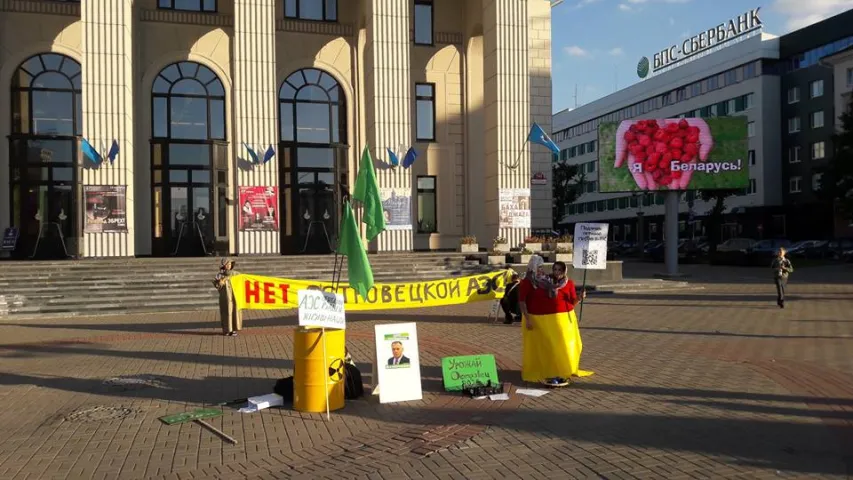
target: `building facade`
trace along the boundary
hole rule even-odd
[[[853,9],[810,26],[780,37],[779,43],[780,57],[778,67],[782,92],[781,140],[784,157],[783,166],[784,177],[781,187],[783,192],[787,221],[810,238],[829,238],[835,235],[833,208],[819,194],[822,172],[833,157],[832,137],[835,132],[836,120],[841,111],[836,108],[836,78],[832,67],[821,60],[853,45]]]
[[[13,255],[104,257],[222,254],[287,254],[331,252],[336,240],[342,201],[353,188],[362,148],[370,146],[383,195],[389,197],[389,229],[369,246],[379,252],[455,248],[462,235],[477,235],[482,245],[499,235],[519,244],[531,228],[551,226],[550,151],[524,142],[533,121],[551,131],[550,5],[547,0],[131,0],[82,1],[0,0],[0,199],[0,229],[17,228],[20,235]],[[527,192],[531,221],[512,224],[503,221],[501,197],[504,191]],[[93,227],[101,209],[126,210],[124,228]],[[258,213],[251,192],[277,221],[258,228],[245,228]],[[391,166],[393,152],[401,159],[410,147],[419,155],[409,168]],[[532,171],[548,171],[549,185],[530,185]],[[98,162],[85,155],[88,143],[101,156]],[[98,190],[114,192],[107,206]]]
[[[839,131],[842,127],[841,116],[845,113],[850,111],[853,100],[853,43],[846,48],[834,54],[823,59],[823,63],[833,68],[835,122],[835,130]],[[834,233],[835,238],[853,237],[853,218],[842,214],[835,214]]]
[[[781,210],[782,196],[777,185],[781,183],[779,133],[779,79],[772,68],[778,58],[778,38],[772,35],[759,33],[652,76],[632,86],[575,109],[558,113],[553,117],[554,139],[561,147],[560,160],[579,165],[584,177],[583,194],[570,206],[562,224],[569,229],[575,222],[604,221],[611,223],[611,240],[663,240],[664,196],[658,193],[598,193],[598,127],[601,122],[616,122],[627,119],[708,117],[738,115],[748,117],[748,158],[750,174],[749,187],[741,194],[726,199],[726,213],[720,237],[751,236],[755,237],[785,235],[785,225]],[[703,218],[712,206],[698,199],[692,191],[681,196],[679,234],[685,238],[707,235]]]

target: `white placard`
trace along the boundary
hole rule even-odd
[[[303,289],[298,291],[298,316],[299,326],[338,329],[346,329],[344,301],[343,295],[324,291]]]
[[[573,261],[574,268],[579,269],[589,269],[604,270],[607,266],[607,245],[609,224],[603,223],[577,223],[574,230]]]
[[[411,188],[380,188],[380,197],[386,224],[386,230],[412,230],[411,199]]]
[[[423,399],[422,391],[419,354],[416,327],[416,323],[401,323],[399,324],[375,325],[375,347],[376,351],[373,375],[375,386],[373,394],[378,388],[380,403],[388,403],[418,400]]]
[[[499,192],[499,228],[530,228],[531,222],[530,189],[501,189]]]

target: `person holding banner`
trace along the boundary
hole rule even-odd
[[[550,276],[545,274],[542,256],[534,255],[528,265],[527,272],[519,287],[519,304],[522,314],[523,353],[522,374],[523,380],[529,382],[540,382],[546,385],[555,387],[569,385],[571,376],[587,376],[593,373],[580,370],[579,366],[582,349],[582,342],[574,309],[580,300],[586,296],[585,290],[578,297],[574,282],[566,276],[567,268],[564,262],[555,262]]]

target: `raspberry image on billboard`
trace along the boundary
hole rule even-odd
[[[707,119],[691,118],[627,120],[617,123],[602,123],[599,128],[599,191],[603,193],[668,190],[706,190],[747,188],[749,184],[747,121],[746,117],[719,117]]]

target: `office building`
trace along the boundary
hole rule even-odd
[[[389,227],[369,248],[381,252],[456,248],[462,235],[476,235],[485,246],[499,235],[519,244],[531,229],[551,226],[551,185],[530,183],[534,171],[549,171],[551,156],[547,149],[527,146],[524,141],[533,121],[551,131],[550,3],[546,0],[168,0],[39,1],[0,1],[0,228],[19,232],[13,256],[106,257],[190,255],[263,255],[331,252],[335,244],[343,199],[353,188],[363,147],[371,147]],[[402,165],[409,150],[417,154],[412,166]]]
[[[846,69],[837,73],[833,66],[825,61],[835,54],[853,46],[853,9],[781,37],[779,41],[780,55],[779,69],[782,92],[782,111],[781,124],[784,180],[781,186],[785,203],[787,224],[797,226],[791,234],[801,238],[829,238],[841,233],[835,225],[842,219],[836,219],[830,201],[819,194],[822,173],[833,156],[832,136],[836,131],[837,119],[842,110],[837,106],[839,95],[851,91],[846,82]],[[844,55],[837,59],[844,63]]]
[[[727,200],[721,235],[723,239],[738,236],[772,236],[785,234],[782,206],[779,133],[779,77],[771,72],[778,57],[779,39],[759,29],[672,65],[636,84],[578,108],[557,113],[553,118],[554,140],[561,146],[560,160],[579,165],[584,176],[583,194],[570,207],[562,222],[569,229],[575,222],[604,221],[611,223],[611,240],[663,240],[664,196],[658,193],[598,193],[598,127],[601,122],[617,122],[628,119],[710,117],[733,115],[747,116],[748,122],[748,159],[750,175],[748,188]],[[703,218],[712,205],[697,198],[694,192],[686,192],[681,201],[679,229],[681,237],[702,236],[708,234]],[[645,74],[650,62],[643,60],[637,73]],[[644,218],[644,234],[638,234],[638,220]]]

